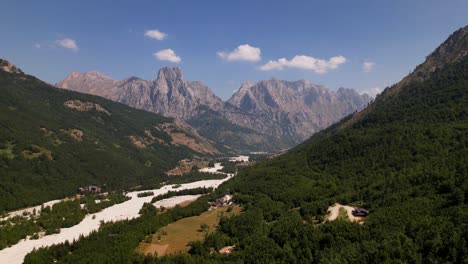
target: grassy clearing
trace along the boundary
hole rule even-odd
[[[36,145],[31,145],[31,147],[29,149],[21,151],[24,158],[29,159],[40,158],[38,157],[45,156],[48,160],[52,160],[53,159],[51,151],[50,151],[43,147]]]
[[[152,254],[156,253],[160,256],[174,254],[180,252],[186,252],[189,250],[189,246],[187,245],[190,241],[203,240],[206,234],[215,231],[222,216],[230,216],[240,214],[240,207],[234,206],[232,212],[227,212],[227,207],[218,208],[214,210],[208,211],[198,216],[185,218],[170,224],[166,227],[162,228],[152,236],[147,238],[146,241],[141,242],[137,250],[137,252],[145,254]]]
[[[0,157],[2,157],[8,159],[14,159],[15,157],[15,155],[13,153],[13,149],[15,145],[10,142],[11,141],[6,141],[6,143],[1,145],[0,146]]]

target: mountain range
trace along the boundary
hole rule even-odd
[[[360,95],[354,90],[341,88],[337,91],[333,91],[306,81],[286,81],[273,79],[243,84],[226,102],[214,94],[209,87],[198,81],[185,81],[179,68],[162,67],[155,80],[145,80],[135,77],[122,80],[115,80],[98,72],[94,71],[84,73],[74,72],[55,85],[61,88],[96,95],[137,108],[175,118],[191,125],[203,136],[217,142],[220,149],[238,151],[246,151],[279,150],[291,147],[306,139],[316,132],[326,127],[347,115],[361,109],[372,100],[367,94]]]

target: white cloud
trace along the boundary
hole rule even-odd
[[[373,62],[364,62],[362,67],[363,71],[363,72],[368,73],[368,72],[372,71],[375,65],[375,63]]]
[[[220,51],[216,54],[221,58],[225,59],[228,61],[249,61],[253,62],[260,61],[261,59],[261,49],[256,47],[250,46],[249,44],[245,44],[239,46],[231,52],[224,52]]]
[[[368,94],[370,96],[375,98],[376,96],[382,92],[382,89],[380,87],[376,86],[376,87],[371,88],[367,90],[362,91],[361,94]]]
[[[264,71],[275,70],[281,70],[285,68],[295,68],[302,69],[311,70],[319,74],[323,74],[331,70],[338,68],[342,64],[346,62],[346,58],[342,56],[331,57],[328,61],[304,55],[295,55],[290,61],[285,58],[281,58],[275,61],[271,60],[266,63],[259,68]]]
[[[41,49],[41,44],[37,43],[36,44],[35,42],[34,47],[39,49],[40,47]]]
[[[144,35],[150,38],[158,40],[163,40],[167,38],[167,34],[156,29],[152,30],[147,30]]]
[[[181,57],[177,56],[175,52],[171,49],[164,49],[166,50],[161,50],[153,54],[157,59],[165,61],[169,61],[174,63],[178,63],[181,62]]]
[[[78,51],[78,47],[75,40],[69,38],[65,38],[65,39],[56,40],[55,43],[56,44],[64,48],[70,49],[74,51]]]

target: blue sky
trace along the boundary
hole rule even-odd
[[[273,78],[292,80],[303,79],[335,89],[341,86],[363,91],[377,87],[384,88],[398,81],[407,74],[455,30],[468,24],[468,0],[434,1],[265,1],[88,1],[3,1],[2,10],[0,57],[11,61],[26,72],[54,84],[73,71],[87,71],[96,70],[116,79],[137,76],[146,79],[154,79],[161,66],[179,66],[187,80],[200,80],[212,88],[216,94],[226,99],[244,82]],[[145,36],[148,30],[159,30],[162,35],[154,32]]]

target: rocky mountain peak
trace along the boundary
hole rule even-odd
[[[74,71],[70,73],[62,82],[67,81],[87,80],[91,81],[100,80],[112,80],[111,78],[97,71],[91,71],[82,73],[77,71]]]
[[[333,91],[305,80],[291,81],[273,79],[254,82],[244,83],[241,87],[228,101],[228,103],[237,107],[251,115],[261,117],[264,122],[260,125],[263,127],[267,127],[268,131],[261,130],[259,126],[254,128],[264,132],[269,132],[281,137],[290,138],[297,142],[299,142],[307,138],[316,131],[329,125],[346,115],[354,111],[362,109],[371,99],[367,96],[361,96],[355,90],[343,88],[337,91]]]
[[[2,70],[9,73],[23,74],[23,72],[17,67],[13,64],[6,60],[0,59],[0,70]]]
[[[158,76],[158,80],[162,80],[163,79],[167,81],[169,80],[174,81],[183,81],[183,76],[181,70],[177,67],[162,67],[159,71]]]
[[[468,56],[468,26],[459,29],[453,33],[438,47],[430,54],[426,58],[424,62],[415,68],[415,70],[396,84],[382,94],[383,97],[397,95],[401,88],[414,81],[423,81],[429,78],[436,70],[444,68],[446,65],[458,62],[467,56]]]
[[[111,92],[112,88],[118,81],[114,80],[111,78],[97,71],[91,71],[82,73],[77,71],[73,71],[63,80],[56,84],[57,87],[68,89],[84,93],[92,94],[109,98],[108,96]]]
[[[413,73],[415,78],[422,80],[427,79],[431,73],[438,69],[443,68],[446,64],[454,63],[459,61],[468,55],[468,26],[459,29],[453,33],[437,48],[426,58],[425,62],[418,66]]]
[[[86,72],[85,75],[88,76],[98,78],[106,78],[111,79],[111,78],[103,74],[98,71],[88,71],[90,72]]]

